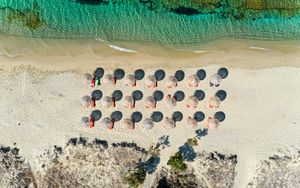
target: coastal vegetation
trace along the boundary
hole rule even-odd
[[[187,169],[187,165],[188,164],[184,163],[183,158],[181,152],[179,152],[179,151],[174,154],[176,155],[171,156],[167,163],[167,165],[168,165],[174,170],[180,172],[185,171]]]
[[[139,167],[132,169],[128,170],[128,172],[126,174],[124,179],[125,183],[129,185],[129,187],[136,188],[140,186],[145,181],[146,177],[146,172],[143,167]]]
[[[14,21],[22,24],[22,26],[30,30],[35,30],[41,27],[45,24],[44,20],[41,17],[39,11],[39,7],[37,3],[33,3],[32,7],[27,9],[21,10],[10,7],[4,7],[0,9],[6,12],[6,21],[7,19],[8,23],[12,23]]]

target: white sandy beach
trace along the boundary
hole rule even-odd
[[[225,111],[226,119],[217,130],[209,130],[207,135],[201,138],[197,151],[216,151],[227,154],[236,154],[238,162],[236,170],[235,187],[244,187],[251,181],[257,166],[260,161],[277,154],[279,149],[299,149],[300,145],[300,99],[300,49],[293,52],[281,52],[250,49],[213,52],[209,52],[192,56],[157,57],[143,54],[119,53],[112,57],[89,56],[85,55],[73,57],[38,57],[0,58],[0,127],[0,144],[10,146],[15,142],[20,152],[34,168],[36,162],[35,158],[45,150],[54,145],[62,146],[71,138],[81,136],[92,138],[99,138],[110,142],[133,141],[142,147],[147,148],[154,143],[163,135],[169,135],[171,146],[161,152],[161,165],[165,165],[169,157],[174,154],[187,139],[195,136],[195,131],[187,128],[184,121],[177,123],[176,129],[166,129],[162,127],[162,123],[157,123],[151,131],[144,131],[137,123],[136,129],[128,132],[121,123],[117,123],[111,132],[101,127],[98,121],[93,129],[83,127],[80,123],[81,116],[88,116],[92,109],[86,109],[80,106],[80,97],[91,94],[92,90],[85,82],[83,73],[92,73],[95,68],[99,66],[105,68],[106,73],[112,73],[113,69],[119,67],[125,69],[126,73],[133,73],[134,69],[143,68],[147,74],[152,74],[159,68],[163,68],[169,76],[179,69],[185,70],[186,76],[194,74],[200,67],[207,71],[207,78],[196,88],[205,91],[207,97],[199,103],[197,110],[203,111],[207,117],[212,115],[216,110],[208,109],[207,104],[208,98],[214,95],[219,88],[227,91],[227,97],[218,110]],[[216,72],[222,66],[229,68],[229,76],[223,81],[218,89],[208,87],[209,76]],[[182,111],[186,117],[194,113],[185,108],[185,103],[179,103],[173,110],[166,108],[163,102],[159,102],[155,110],[163,112],[166,116],[170,116],[173,111]],[[194,90],[188,89],[186,79],[175,89],[166,89],[164,81],[160,82],[157,89],[162,90],[166,94],[171,94],[178,90],[184,90],[186,97],[192,95]],[[117,104],[117,109],[123,112],[123,117],[129,117],[133,111],[141,111],[145,117],[149,117],[151,111],[147,110],[141,105],[137,105],[137,109],[129,110]],[[142,90],[145,96],[151,95],[153,91],[146,88],[143,81],[137,83],[136,89]],[[115,87],[129,94],[132,88],[125,87],[124,83],[121,79]],[[104,85],[100,88],[105,95],[110,95],[114,89],[110,86]],[[103,117],[109,116],[114,109],[102,110]],[[199,123],[198,128],[204,128],[205,121]]]

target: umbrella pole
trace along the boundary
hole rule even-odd
[[[112,98],[113,105],[112,103],[113,107],[117,106],[116,105],[116,103],[115,98]]]

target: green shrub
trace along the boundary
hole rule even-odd
[[[197,138],[190,138],[187,140],[187,144],[190,146],[197,146],[198,145],[198,141]]]
[[[170,165],[172,169],[174,169],[176,171],[182,171],[186,170],[187,166],[183,161],[183,160],[182,156],[180,152],[178,152],[173,156],[171,156],[167,163],[167,165]]]
[[[144,182],[146,177],[146,171],[141,167],[137,167],[139,168],[131,169],[126,173],[126,174],[124,178],[125,183],[129,185],[131,187],[136,188]]]

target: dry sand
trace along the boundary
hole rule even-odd
[[[195,131],[188,129],[185,125],[185,121],[178,123],[176,129],[164,129],[161,122],[156,124],[153,130],[143,131],[139,123],[134,131],[127,131],[121,123],[117,123],[114,130],[110,131],[104,130],[97,122],[95,128],[91,129],[82,127],[80,123],[80,117],[89,115],[92,109],[85,109],[80,106],[80,100],[83,95],[90,94],[92,89],[85,83],[83,73],[91,72],[98,66],[104,67],[107,73],[118,67],[124,68],[126,72],[132,72],[138,68],[144,68],[147,74],[153,74],[157,68],[165,68],[167,75],[173,74],[178,69],[183,69],[187,76],[193,74],[200,68],[204,68],[209,76],[216,72],[220,66],[225,66],[229,68],[229,76],[222,83],[219,89],[225,90],[228,94],[227,98],[221,105],[219,110],[224,111],[227,117],[218,130],[209,130],[207,135],[202,137],[196,151],[216,151],[227,154],[236,154],[238,162],[236,168],[235,187],[245,187],[253,178],[256,167],[260,162],[277,153],[279,149],[295,146],[297,150],[300,145],[300,110],[300,87],[300,58],[299,51],[286,53],[274,51],[248,50],[230,50],[232,51],[209,52],[192,56],[155,57],[143,54],[129,54],[116,52],[115,57],[86,56],[68,57],[52,57],[0,58],[0,120],[1,124],[0,143],[6,145],[16,143],[21,153],[30,163],[33,168],[37,167],[35,158],[46,149],[54,145],[63,145],[71,138],[81,135],[92,138],[100,138],[109,142],[132,141],[147,149],[151,143],[156,143],[159,137],[163,135],[169,135],[171,146],[161,152],[161,165],[165,165],[167,160],[187,139],[196,136]],[[200,102],[197,109],[205,113],[207,118],[216,111],[207,108],[207,101],[218,89],[208,87],[208,77],[196,88],[205,90],[206,96],[205,100]],[[163,103],[158,103],[157,110],[162,112],[167,116],[171,115],[171,111],[182,110],[185,116],[194,114],[190,110],[186,110],[183,102],[170,111]],[[164,82],[160,83],[158,89],[163,90],[166,94],[173,93],[177,90],[184,90],[187,97],[194,92],[187,87],[186,81],[182,81],[176,89],[166,89]],[[105,95],[110,95],[115,88],[108,86],[100,86]],[[143,81],[136,86],[143,91],[145,96],[152,95],[144,85]],[[124,82],[120,81],[115,87],[129,94],[130,90],[124,86]],[[135,110],[142,111],[145,117],[149,117],[150,111],[145,109],[141,104]],[[117,109],[124,112],[124,117],[129,117],[131,110],[127,110],[117,104]],[[102,110],[104,117],[109,115],[113,109]],[[204,127],[204,122],[198,124],[199,129]]]

